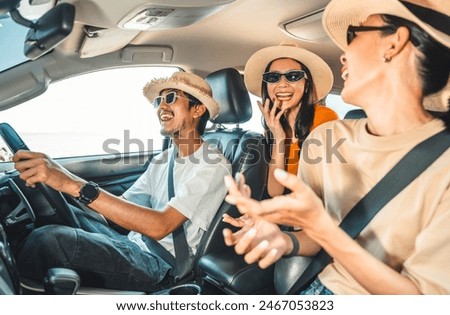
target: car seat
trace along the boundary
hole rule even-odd
[[[243,173],[252,192],[252,198],[260,200],[263,196],[266,186],[268,170],[268,162],[269,152],[263,135],[257,132],[244,130],[238,126],[251,118],[252,112],[250,98],[242,77],[235,68],[225,68],[212,73],[205,78],[213,90],[213,95],[222,107],[220,115],[213,122],[218,125],[215,131],[206,133],[203,137],[209,142],[216,143],[222,150],[224,154],[232,163],[232,172],[234,176],[238,171]],[[224,243],[222,232],[224,227],[231,227],[227,224],[222,222],[224,212],[235,218],[241,215],[235,206],[224,202],[219,209],[209,230],[204,236],[196,265],[198,275],[204,274],[204,280],[209,282],[230,294],[256,294],[273,293],[273,268],[261,269],[255,264],[248,264],[244,261],[243,256],[237,255],[232,247],[227,247]],[[229,129],[223,128],[223,124],[235,124],[235,128]]]
[[[367,117],[363,109],[354,109],[349,111],[345,114],[344,119],[358,119],[365,118]]]

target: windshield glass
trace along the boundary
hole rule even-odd
[[[28,60],[23,51],[25,38],[28,31],[28,28],[17,23],[12,19],[9,13],[4,14],[0,14],[0,72],[1,72],[15,66]],[[41,16],[52,7],[52,0],[50,3],[38,5],[30,5],[28,0],[22,1],[18,10],[22,16],[26,19],[33,21]]]
[[[0,71],[3,71],[27,60],[23,52],[24,40],[29,28],[20,25],[13,21],[8,13],[7,15],[2,15],[0,21],[0,40],[1,54],[2,58],[0,58]]]

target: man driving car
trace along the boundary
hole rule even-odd
[[[96,183],[87,181],[67,171],[43,153],[18,150],[13,159],[22,179],[30,186],[41,183],[74,197],[116,224],[130,231],[129,235],[124,235],[77,210],[77,216],[82,229],[59,225],[47,225],[34,230],[25,240],[16,258],[20,275],[31,279],[42,280],[48,269],[54,267],[72,268],[80,274],[82,285],[116,289],[137,290],[153,292],[173,283],[174,266],[156,254],[148,245],[150,240],[158,241],[170,254],[175,255],[172,233],[183,224],[191,258],[194,254],[202,236],[207,229],[226,193],[222,178],[231,172],[230,164],[220,151],[204,142],[201,137],[208,119],[216,117],[220,109],[218,103],[213,99],[211,89],[206,81],[191,73],[177,72],[169,78],[163,78],[151,81],[144,87],[144,94],[156,108],[161,127],[161,134],[171,137],[174,146],[153,158],[146,171],[120,198],[100,189]],[[172,157],[174,197],[169,197],[168,178],[171,169],[169,161]]]

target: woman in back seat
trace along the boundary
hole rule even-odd
[[[318,104],[324,99],[333,85],[333,76],[330,68],[320,57],[306,50],[290,44],[282,44],[278,46],[267,47],[258,51],[248,60],[244,72],[245,83],[248,90],[253,94],[262,98],[262,102],[257,102],[264,117],[263,124],[266,130],[266,136],[271,147],[271,162],[269,167],[268,188],[268,194],[273,197],[285,193],[285,188],[274,179],[273,173],[276,168],[281,168],[293,174],[297,175],[300,149],[304,141],[312,129],[325,122],[338,119],[338,115],[330,108]]]

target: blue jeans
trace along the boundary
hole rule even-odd
[[[81,285],[102,288],[133,290],[151,292],[158,291],[170,285],[172,280],[170,275],[171,267],[159,257],[143,250],[137,245],[128,239],[126,235],[122,235],[108,226],[90,217],[80,210],[76,210],[77,217],[80,221],[82,229],[59,225],[48,225],[35,229],[25,240],[17,256],[17,266],[20,275],[26,278],[41,281],[49,268],[58,267],[73,269],[79,273],[81,280]]]
[[[307,288],[300,292],[300,295],[334,295],[334,293],[327,288],[322,284],[318,278],[316,278]]]

